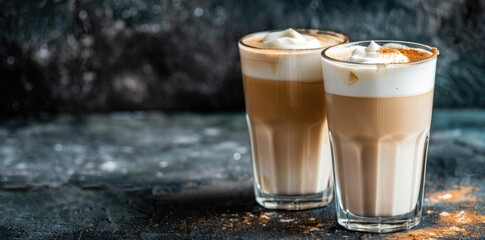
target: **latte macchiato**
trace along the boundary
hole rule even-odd
[[[284,31],[255,33],[242,38],[239,43],[248,123],[251,142],[256,199],[263,207],[279,209],[304,209],[326,205],[332,198],[332,166],[325,108],[320,53],[326,47],[347,41],[346,37],[337,33],[312,30],[297,31],[289,29]]]
[[[432,109],[437,50],[423,45],[405,42],[390,42],[380,41],[381,46],[372,41],[345,44],[329,48],[322,53],[323,68],[329,129],[332,147],[337,199],[337,218],[341,225],[352,230],[378,232],[388,232],[407,229],[418,224],[420,219],[424,184],[425,168]]]

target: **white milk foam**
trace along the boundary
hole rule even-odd
[[[382,47],[373,41],[372,40],[368,47],[359,46],[355,46],[351,56],[348,60],[349,62],[364,63],[406,63],[410,60],[403,54],[399,52],[395,53],[387,53],[385,54],[378,51]],[[394,48],[400,48],[405,46],[398,44],[389,45],[391,44],[386,44],[385,47]]]
[[[419,95],[430,91],[434,89],[434,85],[436,66],[436,57],[430,60],[418,64],[410,63],[398,64],[407,56],[373,57],[369,57],[361,52],[356,53],[356,49],[363,48],[361,47],[345,44],[329,48],[325,53],[328,57],[341,61],[332,61],[322,57],[322,63],[325,91],[329,93],[346,96],[361,97],[397,97]],[[390,44],[385,47],[398,48],[403,45]],[[355,56],[360,57],[359,61],[364,64],[355,63]],[[375,48],[365,52],[376,52]],[[393,61],[398,58],[397,64]]]
[[[239,43],[241,57],[247,59],[241,65],[243,74],[256,78],[271,80],[280,80],[310,82],[322,81],[322,73],[320,59],[320,53],[327,46],[339,43],[337,38],[333,44],[326,44],[317,38],[307,35],[299,33],[293,29],[289,29],[284,31],[271,33],[267,32],[257,33],[247,38],[248,42],[252,39],[261,39],[261,41],[257,42],[260,47],[254,48],[248,47]]]
[[[313,36],[303,35],[299,33],[293,29],[289,28],[289,29],[283,31],[268,33],[264,39],[262,43],[264,47],[268,48],[281,49],[305,49],[318,48],[321,44],[319,40]]]

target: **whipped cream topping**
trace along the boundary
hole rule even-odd
[[[386,63],[406,63],[410,62],[407,56],[406,56],[396,49],[405,48],[405,46],[398,44],[386,44],[382,46],[379,45],[372,40],[368,47],[359,46],[355,46],[355,48],[352,52],[352,55],[346,60],[350,62],[361,63],[372,63],[376,64],[381,63],[385,64]],[[387,51],[382,51],[385,49]]]
[[[321,47],[321,42],[315,37],[304,35],[299,33],[293,29],[290,28],[283,31],[268,33],[264,39],[262,43],[264,47],[268,48],[285,49],[308,49],[317,48]]]

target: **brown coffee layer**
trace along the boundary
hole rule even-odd
[[[322,79],[317,79],[312,82],[268,80],[243,75],[246,104],[253,156],[253,166],[255,170],[255,180],[263,192],[272,194],[287,195],[315,194],[323,191],[330,187],[331,181],[331,165],[325,109]]]

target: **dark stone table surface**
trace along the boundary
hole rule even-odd
[[[485,238],[485,207],[483,203],[485,195],[485,109],[453,110],[434,111],[427,170],[425,199],[422,223],[411,231],[394,234],[372,234],[346,231],[336,223],[333,201],[328,207],[312,210],[292,212],[266,210],[256,204],[253,198],[249,141],[243,113],[203,115],[192,114],[122,113],[108,115],[62,116],[49,120],[10,120],[0,124],[0,239],[177,239],[182,238],[293,239],[297,238],[344,239],[419,239],[425,237],[432,239],[474,239]]]

